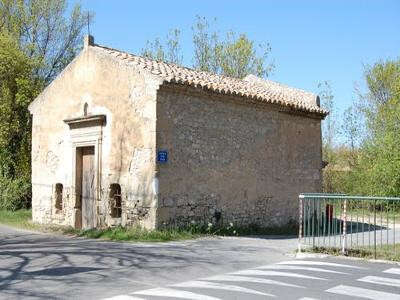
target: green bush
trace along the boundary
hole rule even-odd
[[[27,208],[30,206],[31,192],[31,184],[29,179],[22,177],[14,179],[9,178],[4,176],[0,174],[0,210],[10,210],[14,211],[23,208]]]

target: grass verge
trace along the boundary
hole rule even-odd
[[[0,211],[0,223],[3,224],[25,229],[30,229],[34,230],[38,229],[39,225],[37,225],[31,222],[32,216],[31,210],[23,209],[15,211],[1,210]]]
[[[246,227],[236,227],[232,224],[222,227],[216,226],[212,224],[204,225],[199,225],[192,223],[185,228],[168,228],[156,230],[148,230],[138,227],[115,227],[103,229],[77,230],[71,227],[52,225],[40,225],[31,222],[31,210],[5,211],[0,211],[0,224],[3,224],[24,229],[65,234],[89,238],[97,238],[115,241],[152,242],[161,242],[183,240],[194,239],[207,236],[230,236],[273,235],[295,235],[299,227],[292,223],[282,227],[264,228],[253,225]]]
[[[380,260],[384,260],[400,262],[400,244],[393,245],[381,245],[383,246],[378,245],[376,249],[376,259]],[[348,256],[366,259],[375,259],[375,250],[373,246],[369,247],[363,247],[356,249],[347,249],[347,256]],[[306,250],[306,252],[320,253],[338,256],[342,255],[341,248],[325,247],[315,247]]]
[[[149,242],[162,242],[182,240],[195,239],[200,237],[205,236],[204,234],[194,233],[188,230],[174,229],[152,230],[148,230],[138,227],[113,227],[115,228],[99,229],[92,229],[79,232],[78,235],[79,236],[90,238],[98,238],[110,240],[115,241],[126,241]]]
[[[3,224],[19,228],[44,232],[60,233],[63,234],[89,238],[98,238],[116,241],[142,241],[163,242],[198,238],[205,235],[204,234],[196,233],[186,230],[169,229],[161,230],[148,230],[138,227],[118,227],[102,229],[79,230],[71,227],[51,225],[41,225],[31,222],[32,216],[31,210],[5,211],[0,209],[0,224]]]

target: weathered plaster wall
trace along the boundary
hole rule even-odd
[[[192,221],[242,225],[257,224],[261,226],[270,226],[283,225],[292,219],[296,221],[298,213],[298,193],[303,192],[318,192],[321,188],[321,143],[320,120],[282,113],[272,106],[257,107],[253,105],[244,105],[205,93],[191,94],[182,88],[180,92],[173,88],[162,87],[159,91],[157,105],[157,148],[169,150],[169,162],[158,166],[159,194],[158,225],[169,224],[184,224]]]
[[[150,228],[154,227],[156,203],[153,189],[155,141],[156,94],[160,82],[153,76],[138,72],[119,60],[104,56],[94,47],[86,47],[78,57],[61,73],[30,107],[33,116],[32,169],[33,195],[32,204],[34,221],[41,223],[54,223],[66,225],[74,225],[75,199],[73,176],[73,152],[69,127],[62,120],[83,116],[83,106],[88,103],[88,114],[106,114],[107,122],[103,129],[103,136],[101,156],[101,171],[99,192],[100,198],[96,200],[98,226],[137,223]],[[108,199],[109,192],[108,188],[110,183],[120,183],[122,190],[123,209],[122,218],[111,218]],[[64,185],[63,208],[61,212],[56,213],[55,207],[54,190],[56,182]]]

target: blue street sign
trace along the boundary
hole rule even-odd
[[[162,163],[166,163],[168,160],[168,154],[167,150],[159,150],[157,153],[157,162]]]

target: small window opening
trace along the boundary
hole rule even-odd
[[[55,208],[58,210],[62,210],[63,194],[63,185],[61,183],[57,183],[55,187]]]
[[[86,102],[84,105],[84,116],[87,116],[88,114],[88,105]]]
[[[109,199],[111,211],[111,217],[114,218],[120,218],[122,213],[121,196],[121,186],[115,183],[110,185],[110,190]]]

